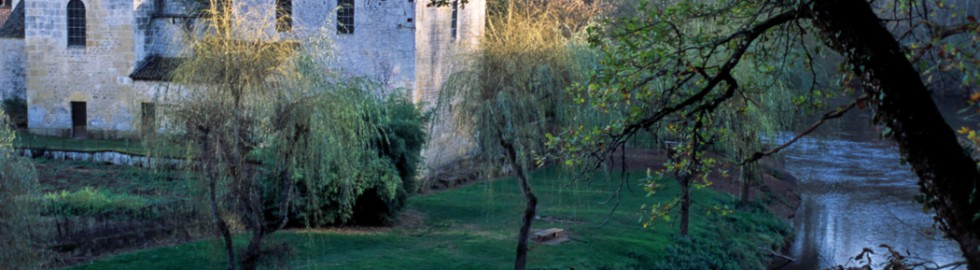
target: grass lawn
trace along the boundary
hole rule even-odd
[[[734,208],[734,199],[729,195],[706,189],[694,191],[695,204],[692,208],[692,238],[676,237],[678,216],[647,229],[639,223],[641,205],[672,200],[679,189],[672,181],[664,181],[665,188],[649,199],[637,184],[639,173],[634,173],[622,192],[618,210],[610,215],[614,203],[607,201],[618,186],[618,181],[596,179],[592,184],[573,183],[552,169],[533,174],[532,182],[540,200],[539,218],[534,225],[535,229],[564,228],[573,240],[557,245],[532,244],[528,261],[530,269],[748,269],[765,267],[768,250],[779,248],[790,233],[788,225],[758,206],[749,211],[739,211],[723,216],[708,209],[725,205]],[[399,225],[388,228],[346,228],[315,230],[293,230],[275,233],[266,243],[270,247],[289,245],[287,251],[265,256],[264,267],[268,269],[288,268],[295,269],[512,269],[517,234],[523,203],[515,180],[507,178],[478,183],[453,190],[412,197]],[[140,251],[101,259],[71,269],[225,269],[223,251],[217,241],[211,240]],[[245,247],[246,234],[237,237],[239,247]]]

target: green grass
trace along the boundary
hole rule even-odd
[[[651,268],[684,269],[704,268],[727,269],[757,268],[767,260],[764,250],[778,248],[790,233],[787,225],[759,207],[722,216],[707,210],[717,205],[731,205],[735,202],[731,196],[706,189],[694,191],[696,203],[692,208],[692,238],[676,238],[677,223],[659,222],[650,229],[641,228],[639,209],[642,204],[673,199],[678,190],[673,181],[664,181],[666,190],[658,192],[658,197],[646,198],[633,176],[622,193],[619,210],[610,215],[613,204],[608,201],[619,182],[598,179],[590,185],[570,182],[552,169],[534,174],[532,181],[540,199],[539,216],[549,219],[535,221],[534,229],[564,228],[574,240],[555,246],[532,243],[528,261],[530,269],[646,269]],[[279,232],[269,238],[268,247],[288,243],[290,251],[278,256],[267,256],[263,266],[268,269],[284,268],[303,269],[512,269],[519,218],[524,205],[514,179],[501,179],[434,194],[410,198],[407,219],[415,221],[390,228],[321,230],[298,230]],[[71,269],[224,269],[223,251],[215,240],[146,250],[105,258]],[[239,234],[236,245],[243,247],[247,238]]]
[[[71,215],[85,215],[114,214],[126,212],[135,212],[145,207],[149,204],[148,200],[142,197],[136,195],[115,193],[90,187],[85,187],[80,190],[71,192],[66,191],[46,193],[43,197],[44,207],[44,214]]]
[[[185,211],[192,206],[192,183],[180,172],[148,169],[135,167],[110,165],[81,161],[60,161],[44,159],[35,159],[34,164],[37,170],[42,194],[42,213],[51,216],[97,216],[123,220],[132,218],[151,219],[159,218],[161,211]]]
[[[165,200],[187,199],[192,183],[184,172],[179,171],[157,170],[127,166],[109,165],[85,161],[73,161],[42,159],[33,159],[34,164],[37,169],[42,192],[47,193],[67,191],[76,192],[86,187],[90,187],[114,193],[138,195],[157,200]]]

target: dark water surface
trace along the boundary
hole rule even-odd
[[[845,119],[839,120],[819,134],[799,141],[791,148],[785,150],[785,164],[788,171],[798,178],[802,201],[793,222],[796,233],[795,241],[788,252],[798,261],[782,269],[822,269],[835,265],[846,264],[866,247],[874,248],[876,255],[872,258],[875,264],[887,261],[882,255],[885,251],[879,244],[887,244],[904,253],[908,251],[914,257],[924,258],[941,265],[962,260],[959,249],[952,240],[945,239],[933,225],[932,212],[927,212],[913,198],[919,194],[917,178],[908,165],[901,164],[896,144],[889,140],[879,139],[879,131],[869,126],[870,116],[867,111],[855,111]],[[954,100],[943,103],[948,118],[956,123],[953,128],[957,129],[962,122],[954,112],[961,102]],[[796,134],[785,133],[775,139],[783,143]]]

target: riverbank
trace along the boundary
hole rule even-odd
[[[798,190],[798,179],[785,170],[785,163],[778,158],[766,158],[759,161],[763,169],[762,181],[751,188],[750,199],[764,205],[775,215],[783,218],[788,222],[794,217],[801,202],[801,196]],[[655,171],[663,169],[667,158],[667,151],[656,149],[627,149],[625,154],[627,170],[644,170],[648,168]],[[741,186],[737,177],[739,172],[737,167],[731,164],[722,163],[718,169],[729,172],[725,175],[712,174],[710,178],[712,183],[709,187],[714,190],[735,196],[739,196]],[[725,160],[715,154],[708,154],[718,160]],[[618,166],[621,164],[617,163],[612,166]]]
[[[691,238],[678,238],[676,220],[658,222],[645,230],[639,221],[644,215],[638,211],[644,205],[671,202],[680,189],[674,181],[664,180],[664,190],[649,198],[636,184],[645,174],[635,170],[627,180],[598,176],[590,184],[570,181],[571,177],[552,168],[533,173],[532,182],[540,199],[539,214],[534,230],[558,228],[567,232],[570,240],[557,244],[534,243],[531,247],[529,267],[551,269],[618,269],[641,268],[668,269],[756,269],[766,267],[771,251],[779,249],[791,233],[788,225],[761,207],[727,213],[710,211],[716,207],[734,209],[736,202],[733,196],[710,189],[695,190],[696,205],[692,209]],[[522,203],[516,181],[505,178],[491,181],[479,181],[454,189],[412,197],[397,226],[376,228],[346,228],[286,231],[271,236],[269,255],[263,267],[267,269],[287,268],[304,269],[329,268],[356,269],[507,269],[512,267],[513,253]],[[168,247],[151,249],[108,257],[72,269],[221,269],[223,264],[220,245],[213,241],[199,241]],[[240,235],[238,244],[244,245],[245,235]],[[616,193],[622,183],[625,188]]]
[[[781,159],[772,157],[759,160],[763,171],[761,181],[750,188],[750,199],[753,203],[765,206],[767,210],[787,223],[792,224],[802,200],[798,179],[787,171],[785,162]],[[655,149],[627,149],[625,153],[626,169],[631,170],[649,168],[653,170],[661,170],[667,158],[667,151]],[[710,189],[736,197],[740,196],[741,188],[738,178],[738,168],[730,164],[724,163],[720,165],[720,169],[728,172],[727,175],[713,174],[711,179]],[[794,241],[793,237],[786,237],[780,248],[775,250],[769,255],[770,260],[766,269],[780,269],[797,260],[781,254],[789,254]],[[725,160],[714,154],[709,154],[720,160]],[[622,165],[618,163],[614,166]]]

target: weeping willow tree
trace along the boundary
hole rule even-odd
[[[0,110],[0,265],[7,269],[40,269],[40,250],[36,249],[39,232],[35,230],[39,222],[40,214],[38,205],[40,196],[37,177],[32,164],[29,160],[15,156],[13,144],[16,135],[8,118],[4,112]]]
[[[745,67],[739,68],[734,78],[740,81],[742,95],[733,96],[730,101],[719,106],[715,125],[716,141],[712,150],[722,155],[724,159],[719,162],[731,165],[737,170],[733,172],[740,185],[739,191],[740,203],[744,208],[751,202],[751,192],[753,187],[760,185],[764,173],[762,165],[757,162],[743,162],[756,153],[768,150],[762,138],[766,138],[774,141],[779,139],[779,131],[798,128],[804,115],[822,107],[817,99],[813,102],[799,101],[794,106],[793,99],[805,94],[806,85],[815,78],[801,80],[799,73],[806,69],[798,64],[775,63],[759,58],[746,59]],[[780,65],[781,69],[771,69],[775,65]]]
[[[387,138],[383,126],[388,116],[375,93],[380,86],[365,80],[342,80],[332,76],[329,68],[323,65],[330,52],[329,40],[322,35],[311,35],[299,46],[297,41],[284,39],[275,30],[275,21],[263,10],[254,10],[250,6],[214,0],[206,12],[206,29],[190,38],[190,57],[173,73],[173,81],[178,87],[161,94],[161,102],[172,105],[161,118],[171,130],[153,143],[172,148],[185,149],[190,171],[199,182],[201,200],[222,240],[230,269],[237,269],[238,263],[232,237],[234,232],[231,224],[240,224],[252,234],[241,259],[241,268],[256,269],[264,237],[292,223],[312,224],[337,223],[351,219],[357,198],[370,189],[383,199],[394,200],[403,182],[394,164],[380,157],[374,146]]]
[[[535,1],[509,1],[496,8],[492,7],[487,23],[487,32],[480,42],[480,46],[464,64],[464,68],[450,77],[440,94],[440,107],[447,107],[463,134],[471,134],[487,173],[512,173],[516,176],[526,204],[516,250],[515,269],[525,269],[529,234],[535,216],[538,200],[532,189],[529,169],[534,166],[535,157],[546,153],[547,135],[568,123],[567,112],[571,99],[566,95],[565,88],[584,79],[583,59],[588,58],[588,52],[570,34],[578,31],[581,17],[563,13],[561,8],[565,1],[546,3]]]

